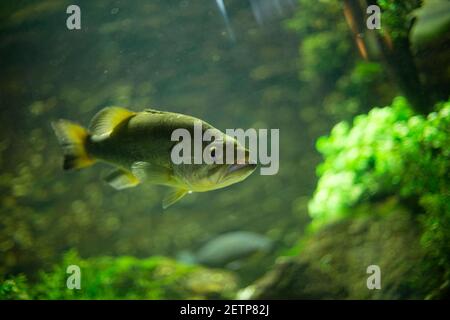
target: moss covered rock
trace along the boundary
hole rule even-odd
[[[421,231],[416,215],[411,213],[393,197],[377,203],[361,205],[355,208],[355,217],[331,224],[316,232],[303,241],[298,255],[281,259],[272,270],[251,286],[241,291],[240,297],[256,299],[284,299],[288,298],[307,299],[419,299],[445,296],[445,287],[439,288],[442,284],[435,284],[436,274],[425,274],[425,253],[420,244]],[[381,270],[381,289],[368,290],[367,279],[371,274],[366,273],[368,265],[378,265]],[[428,294],[440,291],[437,295],[432,296]]]

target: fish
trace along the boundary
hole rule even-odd
[[[220,267],[236,265],[236,262],[248,258],[257,253],[269,253],[274,247],[274,242],[266,236],[254,232],[246,231],[232,231],[217,236],[207,242],[197,250],[195,252],[183,251],[178,254],[178,260],[188,264],[199,264],[211,267]]]
[[[122,107],[114,106],[104,108],[93,117],[87,129],[80,125],[71,121],[62,119],[51,122],[53,129],[64,154],[63,169],[68,170],[80,169],[89,167],[98,162],[103,162],[111,165],[115,168],[104,179],[109,185],[118,190],[134,187],[143,183],[148,183],[170,187],[162,202],[163,209],[167,208],[181,199],[187,194],[194,192],[204,192],[226,187],[244,180],[256,169],[257,164],[250,160],[249,150],[239,143],[236,138],[225,134],[205,121],[188,115],[153,109],[148,109],[138,112],[132,111]],[[206,130],[211,130],[223,146],[223,152],[216,152],[216,145],[208,141],[202,141],[203,152],[210,153],[211,157],[216,162],[210,163],[203,161],[199,164],[192,161],[188,163],[174,163],[171,156],[173,149],[179,142],[172,140],[172,133],[177,129],[186,129],[193,137],[196,124],[204,134]],[[225,161],[228,148],[232,148],[234,155],[233,161]]]

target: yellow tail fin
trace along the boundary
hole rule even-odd
[[[96,161],[88,155],[86,148],[86,143],[89,135],[86,129],[79,125],[63,119],[51,123],[60,145],[63,147],[64,156],[63,169],[65,170],[78,169],[90,166]]]

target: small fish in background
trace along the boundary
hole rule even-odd
[[[266,253],[273,249],[274,242],[266,236],[252,232],[244,231],[234,231],[225,233],[218,236],[209,241],[193,253],[187,251],[183,251],[178,254],[178,260],[187,263],[191,264],[195,263],[204,265],[210,267],[225,267],[235,269],[240,265],[240,261],[244,260],[257,253]]]
[[[63,169],[68,170],[88,167],[99,161],[109,163],[116,167],[105,179],[111,186],[118,190],[134,187],[141,183],[146,182],[159,185],[169,186],[171,190],[163,201],[163,208],[167,208],[190,192],[202,192],[222,188],[244,180],[255,170],[256,164],[250,163],[249,151],[239,144],[236,139],[226,135],[202,120],[187,115],[150,109],[139,112],[135,112],[119,107],[108,107],[97,113],[92,120],[88,130],[68,120],[60,120],[51,123],[64,153]],[[220,156],[222,164],[218,163],[208,164],[202,160],[202,164],[173,164],[171,157],[171,150],[179,141],[171,141],[171,137],[174,130],[182,128],[188,130],[193,138],[195,124],[202,123],[202,134],[210,128],[223,138],[223,151],[221,155],[210,142],[203,142],[202,150],[209,153],[214,161]],[[235,160],[233,164],[225,164],[227,145],[234,149]],[[236,159],[239,154],[244,155],[245,159]]]

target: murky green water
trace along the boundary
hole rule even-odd
[[[8,90],[2,92],[3,116],[4,145],[7,150],[2,157],[2,166],[15,176],[11,198],[13,210],[23,210],[16,201],[21,198],[36,224],[32,230],[26,224],[18,233],[24,240],[23,247],[32,254],[25,258],[30,264],[20,264],[17,270],[29,270],[38,261],[44,263],[66,248],[75,246],[85,255],[127,254],[141,256],[156,254],[174,255],[179,250],[197,246],[214,235],[225,231],[248,230],[268,234],[287,244],[292,243],[303,228],[300,218],[304,209],[293,208],[292,203],[300,196],[307,196],[314,186],[314,166],[319,158],[312,153],[315,133],[308,132],[299,116],[299,82],[297,78],[297,42],[293,34],[283,29],[277,19],[260,28],[253,16],[248,3],[235,2],[228,8],[236,38],[234,42],[227,35],[221,15],[214,1],[197,2],[153,1],[148,4],[132,5],[113,1],[81,4],[81,30],[69,31],[66,27],[65,3],[46,2],[14,8],[16,13],[7,20],[2,38],[3,84]],[[283,147],[280,173],[275,176],[252,176],[244,183],[222,190],[189,196],[185,201],[165,212],[159,207],[164,189],[145,186],[120,192],[113,190],[100,180],[107,167],[99,165],[80,172],[66,173],[61,170],[61,153],[48,123],[60,117],[77,121],[86,125],[96,112],[107,105],[121,105],[138,111],[148,107],[193,115],[209,122],[223,130],[230,128],[280,128]],[[47,238],[50,225],[59,230],[54,239],[45,239],[45,252],[36,252],[33,248],[40,245],[34,238]],[[299,174],[304,182],[298,183]]]
[[[317,138],[328,133],[338,121],[347,120],[374,107],[390,104],[394,96],[402,94],[401,85],[390,80],[388,68],[378,58],[370,62],[361,58],[344,17],[342,4],[323,3],[280,1],[280,9],[258,7],[258,1],[225,1],[226,20],[216,1],[96,1],[75,1],[81,10],[81,30],[68,30],[66,25],[68,1],[7,1],[1,3],[0,24],[0,190],[1,194],[0,275],[5,276],[22,273],[35,280],[38,270],[48,270],[69,250],[75,250],[83,258],[110,256],[133,256],[139,258],[165,256],[176,259],[198,250],[209,241],[227,232],[248,231],[262,235],[275,243],[271,250],[227,266],[240,278],[240,287],[249,284],[272,268],[277,257],[288,254],[301,238],[309,224],[308,204],[317,185],[316,166],[323,160],[315,148]],[[192,194],[165,211],[160,206],[166,189],[150,185],[119,191],[113,190],[101,178],[111,169],[103,163],[75,172],[63,172],[61,151],[49,123],[59,118],[71,119],[86,126],[96,112],[112,104],[139,111],[149,107],[192,115],[209,122],[221,130],[229,128],[276,128],[280,130],[280,169],[277,175],[263,176],[257,172],[241,183],[216,191]],[[419,65],[425,77],[440,84],[431,99],[434,103],[448,96],[448,75],[431,70],[426,58]],[[445,54],[436,46],[433,52],[435,61],[445,61]],[[325,267],[329,265],[326,251],[320,258]]]

